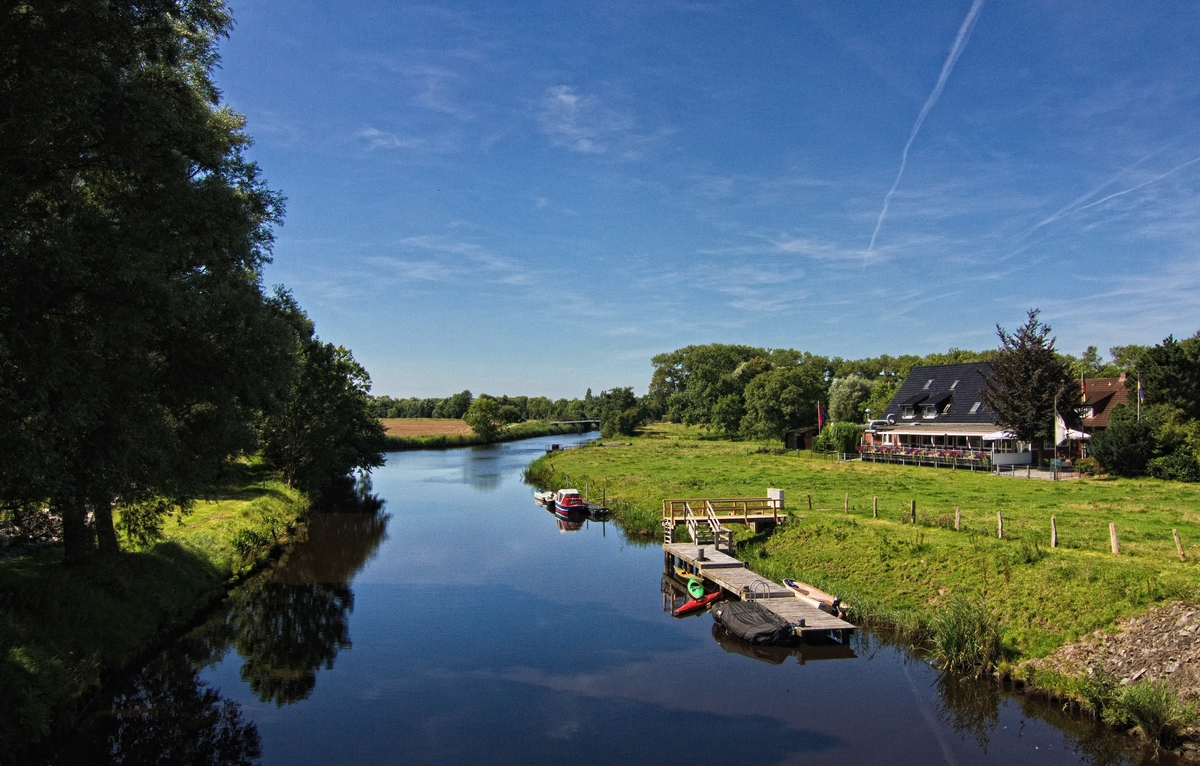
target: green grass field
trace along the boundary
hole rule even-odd
[[[197,502],[192,513],[166,521],[165,539],[145,548],[124,551],[116,560],[69,569],[63,568],[61,547],[48,547],[21,558],[0,563],[0,689],[0,757],[50,734],[58,716],[69,710],[73,702],[93,690],[106,675],[131,663],[165,634],[182,626],[224,593],[226,586],[264,561],[274,547],[286,542],[309,505],[306,497],[249,466],[236,483],[217,492],[212,500]]]
[[[860,621],[909,627],[916,634],[951,596],[980,597],[998,615],[1006,653],[1014,660],[1045,655],[1063,643],[1173,598],[1196,598],[1200,582],[1200,485],[1146,480],[1089,479],[1049,482],[942,469],[837,462],[776,449],[778,445],[702,439],[702,432],[679,426],[655,425],[626,447],[589,447],[540,458],[528,471],[529,480],[556,488],[569,476],[573,487],[589,483],[593,497],[603,488],[627,534],[654,539],[661,535],[661,502],[664,498],[765,497],[768,486],[785,489],[789,522],[783,529],[757,537],[736,526],[741,556],[754,570],[776,579],[793,576],[842,595]],[[1186,564],[1177,558],[1172,529],[1178,530],[1190,557]],[[1110,553],[1109,522],[1117,523],[1121,554]],[[1051,516],[1058,519],[1059,548],[1049,549]],[[997,539],[997,512],[1003,513],[1005,540]],[[961,509],[963,530],[953,530],[955,505]],[[917,503],[917,525],[908,523],[911,500]],[[874,497],[878,497],[879,519],[871,516]],[[843,511],[847,492],[851,510]]]

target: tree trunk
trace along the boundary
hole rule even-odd
[[[72,500],[58,500],[50,507],[61,516],[63,525],[64,561],[65,566],[75,566],[85,563],[91,558],[93,551],[93,542],[91,532],[87,527],[85,504]]]
[[[115,531],[112,512],[113,504],[110,499],[103,499],[95,503],[93,509],[99,553],[102,558],[115,558],[119,551],[119,542]]]

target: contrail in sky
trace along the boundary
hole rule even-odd
[[[1094,207],[1114,198],[1127,194],[1164,179],[1183,169],[1200,161],[1200,156],[1181,164],[1157,176],[1136,185],[1110,194],[1102,198],[1081,206],[1079,203],[1098,192],[1094,192],[1074,202],[1036,225],[1034,229],[1044,226],[1056,220],[1064,215],[1071,214]]]
[[[889,208],[890,201],[900,182],[906,166],[908,153],[926,117],[938,99],[954,66],[965,47],[985,0],[974,0],[970,9],[960,28],[934,88],[922,108],[913,126],[909,137],[903,149],[901,162],[897,176],[886,196],[867,250],[868,254],[872,251],[878,234]]]

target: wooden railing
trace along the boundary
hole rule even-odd
[[[744,523],[749,523],[752,516],[760,519],[769,515],[777,524],[783,511],[783,501],[768,498],[714,498],[710,499],[663,499],[663,519],[669,522],[684,521],[693,507],[703,507],[707,516],[725,520],[740,519]]]

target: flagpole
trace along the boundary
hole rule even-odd
[[[1137,419],[1139,423],[1141,419],[1142,386],[1140,379],[1140,371],[1138,371],[1137,392]]]

